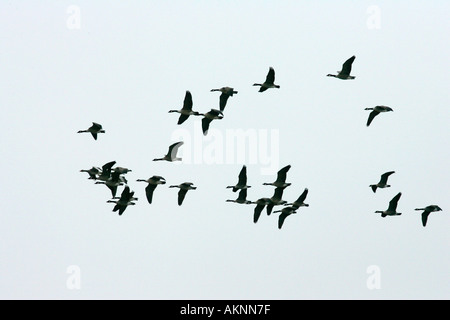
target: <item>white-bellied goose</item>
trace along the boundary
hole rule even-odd
[[[287,206],[291,206],[297,209],[304,206],[307,207],[309,207],[309,204],[304,203],[304,202],[306,198],[308,193],[308,189],[306,187],[300,196],[299,196],[297,200],[296,200],[292,203],[288,203],[284,204]]]
[[[202,127],[203,135],[207,135],[207,133],[209,129],[210,123],[214,120],[219,120],[223,118],[223,112],[219,110],[215,109],[211,109],[211,110],[204,114],[204,116],[202,119]]]
[[[399,200],[401,196],[401,192],[399,192],[389,203],[388,209],[384,211],[375,211],[375,213],[381,213],[381,217],[385,217],[389,215],[390,216],[401,215],[401,213],[397,212],[397,205]]]
[[[193,183],[191,182],[185,182],[179,185],[172,185],[168,187],[171,188],[178,188],[180,189],[178,193],[178,205],[181,206],[185,197],[187,192],[190,190],[194,190],[198,187],[193,186]]]
[[[275,77],[275,69],[274,71],[273,67],[270,67],[264,83],[260,84],[261,83],[254,83],[253,86],[260,86],[259,92],[263,92],[270,88],[280,88],[280,86],[275,84],[274,85]]]
[[[97,123],[93,122],[92,126],[85,130],[79,130],[78,133],[83,133],[87,132],[91,133],[91,134],[96,141],[98,133],[105,133],[105,131],[102,127],[102,125]]]
[[[285,220],[289,215],[297,213],[295,208],[291,206],[283,208],[284,209],[274,211],[274,213],[276,213],[280,212],[280,214],[278,218],[278,228],[281,229]]]
[[[109,203],[114,203],[116,204],[113,209],[113,212],[119,211],[117,214],[122,215],[126,208],[130,205],[135,205],[134,201],[138,199],[134,197],[134,191],[130,192],[130,190],[129,186],[125,186],[124,190],[122,191],[121,196],[118,200],[110,200],[106,201]]]
[[[263,183],[263,185],[271,185],[277,187],[286,187],[291,185],[291,183],[286,183],[286,179],[287,173],[291,167],[291,165],[288,165],[278,171],[277,174],[277,178],[275,182],[271,183]]]
[[[116,195],[117,189],[118,186],[123,185],[123,182],[119,180],[120,176],[120,173],[118,172],[113,172],[108,180],[104,181],[96,181],[95,184],[104,184],[111,190],[112,196],[113,197],[117,196]]]
[[[160,176],[156,176],[156,175],[146,180],[142,179],[138,179],[137,181],[145,182],[148,183],[147,187],[145,188],[146,196],[147,199],[149,204],[153,203],[152,202],[153,193],[158,184],[165,184],[166,182],[164,178]]]
[[[267,215],[270,215],[274,206],[277,205],[283,205],[287,203],[287,201],[283,200],[282,199],[283,192],[286,187],[276,187],[274,194],[270,199],[270,203],[266,206]]]
[[[178,121],[178,125],[182,124],[184,121],[188,119],[190,115],[200,116],[204,114],[192,110],[193,102],[192,95],[190,91],[186,91],[182,109],[180,110],[169,110],[169,113],[175,113],[173,112],[180,113],[180,115]]]
[[[252,202],[246,199],[247,197],[247,189],[241,189],[239,193],[238,198],[234,200],[230,199],[226,200],[226,202],[232,202],[242,204],[251,204]]]
[[[224,111],[228,98],[239,92],[237,91],[235,91],[234,88],[228,87],[221,87],[223,88],[215,89],[211,89],[211,92],[218,91],[222,92],[221,93],[219,100],[219,103],[220,111]]]
[[[225,188],[232,188],[232,191],[235,192],[238,190],[242,189],[246,189],[252,187],[247,185],[247,169],[245,165],[243,165],[238,177],[238,181],[236,185],[232,186],[228,186]]]
[[[264,207],[270,203],[270,198],[261,198],[256,201],[257,202],[252,202],[252,204],[256,204],[254,211],[253,222],[256,223],[257,223],[258,220]]]
[[[101,172],[101,169],[97,167],[91,167],[93,168],[86,170],[88,169],[81,169],[80,172],[84,172],[88,173],[89,177],[88,179],[91,179],[96,180],[98,176]]]
[[[116,162],[117,161],[112,161],[103,165],[102,168],[100,175],[98,175],[97,180],[104,181],[106,181],[110,179],[111,175],[111,170],[114,165]]]
[[[424,227],[426,226],[429,214],[432,212],[442,211],[442,209],[437,205],[429,205],[424,208],[416,208],[415,210],[419,211],[423,211],[421,215],[422,221],[422,223]]]
[[[185,143],[181,141],[179,142],[174,143],[168,147],[168,152],[165,156],[161,158],[156,158],[152,160],[154,161],[167,161],[171,162],[176,161],[180,161],[183,159],[181,158],[176,157],[178,150],[178,149]]]
[[[380,181],[376,184],[374,184],[370,185],[370,186],[375,194],[377,188],[386,188],[391,186],[387,184],[388,177],[394,173],[396,172],[394,171],[390,171],[381,175]]]
[[[393,109],[387,106],[379,105],[381,106],[376,106],[372,108],[365,108],[365,110],[372,110],[372,111],[369,115],[366,125],[367,126],[369,126],[375,117],[376,116],[382,112],[386,112],[393,111]]]
[[[338,73],[337,75],[329,74],[326,76],[333,77],[344,80],[355,79],[355,77],[350,75],[352,67],[352,63],[354,62],[355,58],[355,56],[353,56],[346,60],[342,66],[342,67],[341,71],[337,71]]]

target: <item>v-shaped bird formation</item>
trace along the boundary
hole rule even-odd
[[[255,200],[247,199],[251,186],[247,181],[247,166],[243,165],[237,177],[237,183],[225,187],[239,193],[236,199],[227,199],[226,202],[249,205],[254,205],[252,222],[258,223],[262,212],[266,209],[267,217],[274,213],[278,214],[277,225],[280,230],[286,224],[286,220],[289,216],[297,214],[300,208],[309,206],[305,201],[309,191],[308,187],[304,189],[295,201],[289,202],[283,198],[285,189],[294,185],[287,181],[287,173],[292,168],[290,164],[278,170],[276,179],[271,182],[264,182],[263,186],[271,186],[275,188]],[[117,161],[111,161],[99,167],[94,165],[89,169],[83,169],[79,171],[88,174],[90,180],[94,180],[95,184],[104,185],[109,189],[111,199],[106,203],[114,203],[113,212],[117,212],[121,216],[129,205],[135,205],[138,198],[134,196],[135,192],[131,190],[125,175],[133,170],[123,167],[114,167]],[[231,98],[239,92],[232,87],[228,86],[219,86],[209,90],[212,92],[220,92],[218,103],[218,108],[210,107],[203,112],[195,111],[192,93],[186,89],[181,109],[170,109],[168,113],[178,113],[177,126],[182,125],[192,117],[201,117],[201,126],[203,135],[207,137],[210,127],[217,121],[225,118],[225,109]],[[148,204],[152,204],[153,200],[158,198],[157,189],[166,184],[166,180],[160,175],[153,175],[149,178],[135,180],[147,184],[144,189]],[[192,181],[168,185],[168,188],[178,189],[177,196],[174,195],[174,202],[181,206],[189,191],[198,189]],[[328,77],[332,77],[342,80],[355,80],[355,76],[351,75],[352,67],[357,56],[353,55],[342,64],[341,70],[334,74],[327,74]],[[264,82],[252,84],[259,87],[258,93],[262,93],[272,89],[280,89],[281,87],[275,80],[275,70],[270,66]],[[182,158],[178,156],[179,148],[183,146],[184,141],[178,141],[169,146],[166,154],[161,157],[152,159],[155,161],[182,162]],[[402,214],[397,208],[403,192],[398,192],[389,202],[386,210],[376,210],[383,218],[389,216],[398,216]],[[382,113],[392,112],[393,108],[383,105],[364,108],[370,111],[366,123],[366,127],[370,126],[376,117]],[[395,170],[382,173],[378,182],[369,185],[374,194],[380,189],[391,188],[388,180]],[[413,209],[421,212],[422,226],[426,226],[430,214],[443,210],[437,205],[433,204]],[[106,132],[101,124],[93,121],[91,126],[86,129],[77,131],[80,133],[90,133],[94,140],[98,140],[98,134]],[[118,197],[120,187],[124,188]],[[274,207],[282,207],[280,210]],[[383,116],[377,122],[382,120]]]

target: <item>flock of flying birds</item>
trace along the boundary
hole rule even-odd
[[[247,200],[247,189],[251,187],[247,185],[247,170],[244,164],[239,174],[237,184],[228,187],[234,192],[240,191],[236,200],[229,199],[225,201],[241,204],[255,204],[253,220],[256,223],[265,207],[268,216],[273,213],[280,213],[278,219],[278,228],[281,229],[286,218],[292,214],[295,214],[300,207],[310,206],[304,202],[308,193],[308,188],[304,189],[298,199],[291,203],[282,199],[284,189],[292,184],[286,182],[286,177],[291,165],[287,165],[278,171],[275,182],[263,184],[274,186],[275,190],[272,198],[264,197],[254,201]],[[89,173],[89,179],[96,180],[95,184],[104,184],[110,189],[112,198],[106,202],[115,204],[113,211],[121,215],[129,205],[134,205],[138,198],[134,197],[134,191],[130,190],[125,174],[132,171],[129,168],[115,167],[116,161],[112,161],[105,164],[100,168],[96,167],[79,171]],[[179,113],[178,126],[183,123],[191,116],[202,116],[202,135],[207,135],[212,120],[223,120],[225,107],[229,98],[238,93],[231,87],[223,87],[218,89],[212,89],[211,92],[217,91],[221,92],[219,99],[219,109],[212,109],[205,113],[201,113],[193,110],[193,100],[190,92],[186,91],[183,106],[180,110],[169,110],[169,113]],[[153,194],[157,186],[166,184],[166,180],[160,176],[155,175],[149,178],[136,180],[147,183],[145,190],[148,203],[152,204]],[[354,76],[350,75],[355,56],[353,56],[344,62],[340,71],[336,75],[332,74],[326,75],[343,80],[354,80]],[[275,71],[271,66],[263,83],[254,83],[253,86],[259,86],[259,92],[263,92],[271,88],[281,88],[275,82]],[[160,158],[153,159],[153,161],[182,161],[177,155],[178,150],[183,144],[182,140],[169,146],[167,154]],[[179,188],[178,195],[178,205],[182,205],[188,191],[197,189],[192,182],[184,182],[178,185],[170,185],[169,188]],[[378,210],[374,213],[380,213],[381,217],[401,215],[397,210],[397,205],[402,193],[400,192],[390,201],[387,210]],[[390,107],[382,105],[364,109],[371,110],[366,125],[369,126],[378,114],[393,111]],[[369,186],[375,194],[377,189],[391,187],[387,182],[389,176],[396,172],[391,170],[381,175],[379,182]],[[422,212],[422,224],[425,228],[430,213],[443,210],[437,205],[429,205],[423,208],[414,209]],[[85,130],[79,130],[78,133],[90,133],[97,141],[98,133],[106,133],[101,124],[93,122],[92,126]],[[117,196],[117,188],[123,185],[125,186],[120,196]],[[273,211],[274,206],[284,206],[283,209]]]

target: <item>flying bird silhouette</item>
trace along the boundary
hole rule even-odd
[[[151,204],[154,191],[158,185],[167,183],[163,177],[154,175],[150,178],[145,180],[143,179],[138,179],[137,181],[145,182],[148,183],[147,187],[145,188],[146,196],[148,203]]]
[[[232,191],[235,192],[238,190],[242,189],[246,189],[252,187],[247,185],[247,169],[245,165],[243,165],[238,177],[238,182],[236,185],[232,186],[228,186],[225,188],[232,188]]]
[[[270,88],[280,88],[280,86],[274,83],[275,79],[275,69],[274,71],[273,67],[270,67],[266,77],[266,80],[262,84],[258,83],[254,83],[253,86],[260,86],[259,92],[263,92]]]
[[[180,189],[178,193],[178,205],[181,206],[185,197],[187,192],[190,190],[194,190],[198,187],[193,186],[193,183],[191,182],[185,182],[179,185],[172,185],[168,187],[171,188],[178,188]]]
[[[193,104],[192,93],[191,95],[190,91],[186,91],[182,109],[180,110],[169,110],[169,113],[175,113],[173,112],[180,113],[180,114],[177,125],[178,124],[179,126],[181,124],[188,119],[190,115],[199,116],[200,116],[204,115],[200,113],[192,110]]]
[[[353,56],[346,60],[342,66],[342,67],[341,71],[337,71],[338,73],[337,75],[329,74],[326,76],[333,77],[343,80],[355,79],[355,77],[350,75],[352,67],[352,65],[355,59],[355,56]]]
[[[419,211],[423,211],[421,215],[422,221],[422,225],[425,227],[427,223],[428,217],[432,211],[433,212],[442,211],[442,209],[437,205],[429,205],[424,208],[416,208],[415,210]]]
[[[389,203],[388,209],[383,211],[375,211],[375,213],[381,213],[381,217],[385,217],[389,215],[390,216],[400,215],[402,214],[396,211],[397,209],[398,202],[401,196],[401,192],[399,192]]]
[[[85,132],[91,133],[91,134],[96,141],[98,133],[105,133],[105,130],[103,129],[101,124],[93,122],[92,125],[92,126],[85,130],[79,130],[78,133],[87,133]]]
[[[372,108],[365,108],[365,110],[372,110],[372,112],[370,112],[366,125],[367,126],[369,126],[375,117],[379,114],[383,112],[386,112],[393,111],[393,109],[387,106],[385,106],[379,105],[381,106],[376,106]]]
[[[220,111],[224,112],[225,107],[229,97],[233,96],[233,94],[237,94],[238,92],[239,91],[235,91],[234,88],[228,87],[221,87],[223,88],[215,89],[211,89],[211,92],[218,91],[222,92],[221,93],[219,100],[219,105]]]
[[[173,144],[169,146],[167,154],[164,157],[160,158],[156,158],[152,160],[154,161],[167,161],[171,162],[176,161],[180,161],[183,159],[176,156],[179,148],[185,143],[181,141],[179,142],[173,143]]]

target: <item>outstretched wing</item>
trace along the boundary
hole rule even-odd
[[[278,171],[277,176],[277,182],[285,182],[286,180],[287,173],[291,167],[291,165],[288,165]]]
[[[427,221],[427,220],[430,213],[430,212],[426,210],[422,213],[421,217],[422,219],[422,223],[425,228]]]
[[[202,120],[202,130],[204,135],[206,135],[209,129],[209,126],[212,120],[205,117]]]
[[[181,114],[178,120],[178,123],[177,124],[179,125],[186,121],[189,117],[189,115],[187,114]]]
[[[149,204],[153,203],[152,202],[153,193],[156,187],[156,185],[150,184],[149,183],[145,189],[146,193],[146,196]]]
[[[178,204],[180,207],[182,203],[188,190],[187,189],[183,189],[181,187],[178,193]]]
[[[219,103],[220,111],[223,111],[224,110],[228,99],[230,95],[227,93],[223,92],[220,96]]]
[[[369,126],[375,117],[376,116],[380,113],[379,112],[374,110],[369,114],[369,115],[366,125]]]
[[[354,62],[355,58],[355,56],[353,56],[346,61],[345,61],[342,67],[340,74],[349,75],[350,75],[352,67],[352,63]]]
[[[179,148],[185,143],[181,141],[179,142],[173,143],[173,144],[169,146],[168,153],[168,154],[172,159],[175,158]]]
[[[389,203],[389,205],[388,210],[393,211],[395,211],[397,207],[398,202],[401,196],[401,192],[399,192]]]
[[[278,228],[281,229],[284,222],[286,218],[290,213],[284,212],[283,212],[279,215],[278,222]]]
[[[392,174],[396,172],[394,171],[391,171],[387,172],[381,175],[380,183],[385,184],[387,183],[388,177]]]
[[[306,197],[308,193],[308,189],[306,188],[305,188],[302,194],[301,194],[297,200],[297,202],[302,203],[303,203],[306,198]]]
[[[253,220],[255,224],[258,220],[261,214],[261,213],[265,206],[265,204],[257,204],[257,205],[254,210],[254,218]]]
[[[184,100],[182,109],[187,110],[192,110],[193,102],[192,96],[190,92],[191,91],[186,91],[185,97]]]
[[[273,84],[275,79],[275,72],[273,68],[274,67],[270,67],[268,74],[267,74],[265,83],[269,84]]]
[[[247,170],[245,165],[244,165],[241,170],[239,174],[238,180],[238,184],[241,185],[245,186],[247,182]]]

